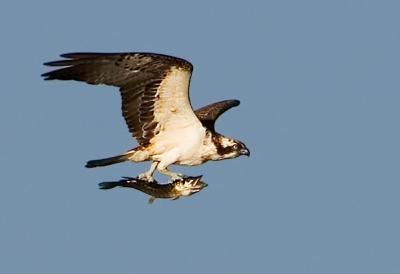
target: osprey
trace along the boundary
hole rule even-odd
[[[90,168],[109,165],[126,161],[138,162],[147,161],[153,161],[150,170],[140,175],[140,179],[153,181],[153,174],[156,169],[161,173],[171,177],[172,181],[184,178],[183,174],[171,172],[168,168],[171,164],[195,166],[210,160],[220,160],[233,158],[243,155],[249,156],[250,152],[242,142],[222,135],[216,132],[214,126],[216,120],[223,112],[239,104],[239,100],[227,100],[208,105],[195,111],[192,109],[189,97],[189,85],[193,67],[191,63],[183,59],[165,55],[152,53],[68,53],[60,56],[67,59],[45,63],[44,65],[61,68],[42,74],[45,80],[71,80],[82,81],[92,85],[103,84],[119,87],[122,99],[122,113],[131,134],[137,141],[139,146],[117,156],[87,162],[86,167]]]

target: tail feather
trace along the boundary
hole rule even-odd
[[[101,159],[88,161],[85,166],[85,167],[90,168],[98,167],[102,166],[106,166],[114,164],[123,162],[129,160],[129,159],[131,155],[130,153],[125,153],[127,154],[124,154],[108,158]]]

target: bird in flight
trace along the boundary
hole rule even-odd
[[[120,155],[108,158],[88,161],[86,167],[90,168],[110,165],[126,161],[138,162],[151,161],[151,168],[146,172],[137,177],[152,182],[154,170],[170,177],[172,181],[184,178],[183,174],[173,172],[168,169],[171,164],[195,166],[210,160],[219,160],[235,158],[241,155],[251,155],[244,143],[216,132],[214,125],[217,118],[227,110],[240,104],[238,100],[227,100],[211,104],[193,111],[189,97],[189,86],[193,67],[191,63],[183,59],[166,55],[151,53],[70,53],[61,55],[65,59],[46,63],[44,65],[58,68],[52,71],[42,74],[45,80],[72,80],[81,81],[94,85],[102,84],[118,87],[122,98],[122,113],[131,134],[140,145]]]

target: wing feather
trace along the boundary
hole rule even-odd
[[[226,100],[210,104],[203,107],[199,109],[195,110],[195,114],[204,126],[210,130],[215,131],[215,123],[218,118],[218,117],[231,108],[234,107],[238,106],[241,102],[238,100],[233,99],[231,100]]]
[[[159,132],[160,128],[164,130],[174,130],[173,125],[178,124],[184,120],[194,123],[199,122],[191,107],[188,92],[191,73],[193,69],[192,65],[186,60],[170,56],[151,53],[67,53],[60,56],[68,59],[44,63],[48,66],[61,68],[42,74],[46,81],[55,79],[83,81],[92,85],[103,84],[119,87],[122,99],[122,113],[132,135],[136,138],[140,145],[146,145]]]

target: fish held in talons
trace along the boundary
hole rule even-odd
[[[200,191],[209,185],[201,181],[202,176],[193,176],[191,177],[187,177],[180,179],[174,180],[173,182],[166,184],[160,184],[155,180],[151,182],[143,179],[128,177],[123,177],[123,179],[116,181],[105,182],[99,183],[99,188],[105,190],[110,189],[116,187],[124,187],[133,188],[145,193],[151,196],[149,199],[149,204],[153,203],[156,198],[169,199],[176,200],[183,196],[190,196]]]

